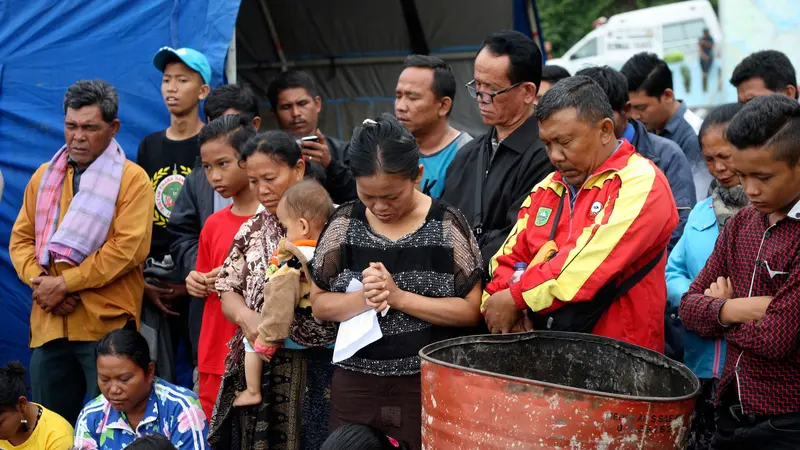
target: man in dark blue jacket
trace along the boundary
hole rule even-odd
[[[641,155],[653,161],[666,176],[671,188],[679,212],[680,222],[671,237],[668,247],[668,251],[674,247],[680,238],[690,211],[696,203],[696,195],[690,165],[684,153],[676,143],[648,132],[642,123],[629,117],[631,105],[627,88],[627,82],[623,74],[607,66],[586,68],[575,74],[589,77],[599,84],[608,97],[612,107],[616,126],[615,133],[618,138],[625,139],[631,143]]]
[[[201,229],[207,218],[212,214],[231,204],[230,200],[223,199],[207,181],[205,173],[198,158],[194,169],[187,177],[184,183],[185,194],[178,197],[167,228],[173,239],[170,250],[173,260],[178,267],[184,279],[194,269],[197,255],[197,246]],[[236,84],[219,86],[209,94],[204,106],[207,123],[223,115],[236,114],[248,117],[253,121],[253,125],[258,129],[261,123],[259,115],[258,99],[250,89]]]

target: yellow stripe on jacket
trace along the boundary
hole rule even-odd
[[[565,199],[564,212],[559,223],[555,239],[560,251],[552,260],[528,268],[521,281],[511,289],[513,296],[524,301],[533,311],[547,310],[557,298],[562,302],[591,300],[598,290],[611,279],[619,276],[630,264],[649,252],[660,236],[670,233],[677,223],[677,212],[666,179],[651,162],[633,152],[633,148],[629,145],[617,151],[584,185],[578,193],[574,210]],[[512,235],[490,263],[492,281],[487,287],[483,298],[507,287],[516,262],[530,263],[538,250],[547,240],[561,195],[566,195],[566,187],[560,180],[560,174],[553,174],[533,189],[530,199],[520,211],[519,220]],[[545,212],[549,215],[545,224],[539,223]],[[530,216],[538,217],[533,225]]]

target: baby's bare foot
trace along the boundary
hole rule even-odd
[[[232,405],[235,407],[259,405],[262,401],[262,397],[261,393],[257,392],[253,392],[249,390],[245,390],[238,393]]]

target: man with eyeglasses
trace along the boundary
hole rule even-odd
[[[536,44],[526,36],[516,31],[502,31],[486,37],[477,55],[474,66],[474,80],[467,84],[468,93],[476,100],[484,123],[490,127],[487,133],[464,146],[448,168],[442,199],[459,208],[470,222],[476,234],[485,265],[500,248],[516,222],[518,210],[535,185],[554,170],[539,136],[539,126],[534,114],[536,97],[542,74],[542,54]]]
[[[627,140],[616,138],[613,110],[603,89],[588,76],[574,76],[556,83],[540,100],[536,112],[540,127],[540,135],[557,170],[534,188],[519,211],[517,224],[490,264],[491,281],[485,288],[482,309],[491,333],[519,332],[529,329],[589,333],[623,341],[664,353],[664,310],[666,303],[665,250],[678,221],[678,214],[667,179],[654,163],[639,154]],[[528,267],[515,283],[514,275],[520,262]]]

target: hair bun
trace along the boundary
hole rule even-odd
[[[20,362],[16,361],[13,361],[8,363],[5,369],[6,374],[12,376],[17,377],[23,380],[27,372],[24,366]]]
[[[253,122],[253,118],[248,114],[237,114],[238,121],[241,126],[252,126]]]

